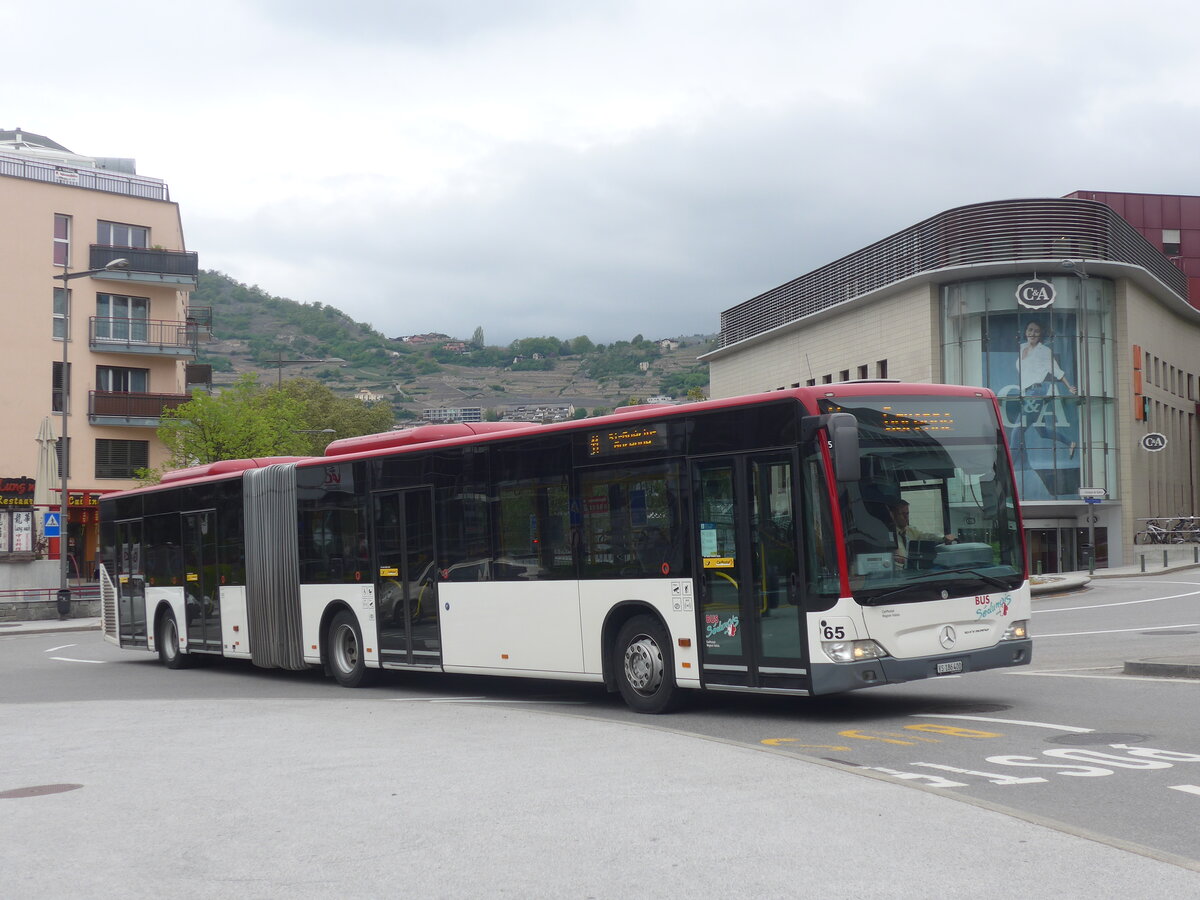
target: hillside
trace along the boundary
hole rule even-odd
[[[189,305],[213,308],[213,340],[201,346],[198,362],[212,364],[214,385],[219,388],[247,371],[257,373],[264,382],[303,376],[315,378],[347,396],[364,391],[391,401],[399,418],[419,417],[426,408],[479,406],[497,416],[504,407],[523,405],[573,406],[591,413],[660,394],[683,399],[690,387],[707,392],[707,367],[695,358],[711,347],[711,336],[672,337],[679,345],[666,348],[639,335],[608,345],[594,345],[587,337],[567,341],[541,336],[519,340],[506,347],[485,346],[470,336],[386,336],[333,307],[317,303],[308,304],[269,295],[257,286],[247,287],[218,272],[203,271]],[[315,359],[309,366],[293,361]]]

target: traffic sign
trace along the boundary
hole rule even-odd
[[[58,513],[50,512],[44,513],[43,532],[46,537],[61,537],[60,517]]]
[[[1166,436],[1160,433],[1148,433],[1141,438],[1140,444],[1142,448],[1148,451],[1155,452],[1161,451],[1165,449],[1168,442]]]
[[[1095,498],[1104,498],[1107,494],[1106,489],[1097,487],[1079,487],[1078,492],[1081,499]]]
[[[1102,502],[1102,498],[1096,497],[1084,497],[1084,502],[1088,504],[1098,504]]]

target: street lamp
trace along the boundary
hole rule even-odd
[[[1091,377],[1089,328],[1088,319],[1086,282],[1090,277],[1086,270],[1085,260],[1063,259],[1060,267],[1079,277],[1079,315],[1083,324],[1080,332],[1083,342],[1082,367],[1082,377],[1077,380],[1081,402],[1080,419],[1082,432],[1081,436],[1083,472],[1083,478],[1089,488],[1094,488],[1093,480],[1092,433],[1090,375]],[[1088,512],[1089,542],[1089,573],[1094,574],[1096,557],[1095,534],[1095,514],[1089,501]]]
[[[72,324],[75,317],[70,305],[67,283],[73,279],[92,276],[103,272],[127,269],[131,265],[127,259],[121,258],[112,260],[102,267],[73,273],[69,271],[70,262],[69,249],[63,264],[63,272],[52,277],[63,282],[63,325],[62,368],[60,379],[60,390],[62,413],[60,468],[60,534],[59,545],[60,567],[60,588],[58,592],[57,605],[60,618],[68,618],[70,611],[70,593],[68,578],[69,497],[68,491],[69,465],[68,437],[70,384],[69,377],[69,349]]]
[[[277,387],[281,386],[282,380],[282,367],[286,365],[311,364],[332,363],[344,363],[345,359],[339,358],[297,359],[283,359],[281,355],[277,359],[270,362],[277,367]]]

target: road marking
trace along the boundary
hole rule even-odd
[[[1192,623],[1188,624],[1178,624],[1151,626],[1144,626],[1132,628],[1066,633],[1045,634],[1035,633],[1036,639],[1077,636],[1091,636],[1095,635],[1153,631],[1167,629],[1194,628],[1200,627],[1200,623]]]
[[[1200,786],[1192,785],[1178,785],[1176,786],[1170,786],[1170,789],[1193,794],[1200,795]]]
[[[1195,591],[1180,594],[1129,601],[1122,601],[1105,604],[1100,604],[1085,606],[1036,610],[1034,615],[1070,611],[1083,611],[1130,605],[1134,605],[1200,595],[1200,591]]]
[[[416,697],[402,697],[398,698],[391,698],[391,702],[435,702],[436,698]],[[441,698],[440,702],[471,701],[481,701],[488,698],[480,696],[477,697]]]
[[[912,717],[923,718],[936,718],[969,720],[1042,728],[1073,733],[1093,733],[1094,729],[1039,722],[991,717],[970,715],[926,714],[912,714]]]
[[[42,652],[50,653],[76,646],[75,644],[69,644],[67,645],[62,645],[52,648],[50,648]]]
[[[799,739],[791,738],[770,738],[761,740],[762,744],[770,746],[779,746],[785,743],[792,744],[796,744],[796,749],[818,749],[836,751],[848,751],[852,748],[845,746],[798,744]]]
[[[52,660],[81,663],[102,664],[105,661],[97,660],[78,659],[63,657],[51,657]]]

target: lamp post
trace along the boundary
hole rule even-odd
[[[339,358],[295,359],[283,359],[281,355],[276,360],[270,361],[277,367],[277,387],[281,386],[282,382],[282,368],[286,365],[309,364],[334,363],[344,363],[345,359]]]
[[[70,304],[68,282],[76,278],[87,277],[107,271],[127,269],[131,263],[123,258],[112,260],[103,267],[73,273],[69,272],[70,262],[69,248],[63,264],[63,272],[52,277],[62,281],[63,301],[62,370],[60,376],[60,402],[62,407],[60,471],[60,532],[59,545],[60,567],[60,588],[58,592],[57,605],[60,618],[69,618],[70,600],[68,560],[69,518],[69,452],[68,445],[70,412],[68,407],[70,392],[69,365],[69,349],[72,326],[75,317]]]
[[[1090,392],[1090,348],[1086,282],[1090,277],[1086,270],[1085,260],[1063,259],[1060,266],[1079,278],[1079,315],[1082,321],[1081,334],[1083,345],[1081,378],[1078,379],[1077,386],[1081,400],[1080,420],[1082,433],[1081,438],[1083,477],[1089,488],[1097,487],[1093,484],[1092,429]],[[1089,551],[1088,556],[1089,574],[1094,574],[1096,557],[1095,536],[1095,514],[1092,509],[1093,503],[1089,501],[1088,506]]]

